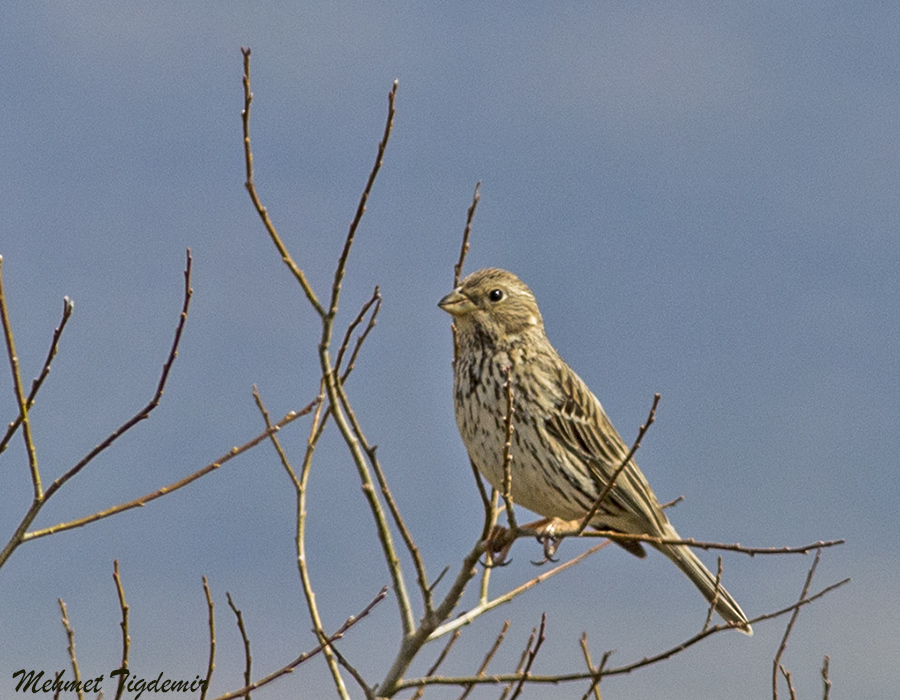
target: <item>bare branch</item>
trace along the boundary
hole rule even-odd
[[[126,602],[122,583],[119,571],[118,560],[114,560],[114,570],[113,575],[122,616],[120,626],[122,630],[122,656],[120,664],[117,668],[127,670],[129,666],[130,636],[129,635],[129,607]],[[118,684],[115,700],[120,700],[124,688],[124,684]]]
[[[340,652],[336,647],[328,642],[327,638],[321,638],[321,642],[327,646],[332,652],[336,659],[340,664],[353,678],[364,692],[367,700],[377,700],[374,691],[367,683],[362,675]]]
[[[79,665],[76,657],[74,631],[70,624],[65,603],[59,597],[58,602],[61,612],[62,622],[67,636],[68,644],[67,648],[73,671],[74,680],[78,689],[77,692],[79,700],[83,700],[84,696],[81,686],[81,677]]]
[[[796,693],[792,681],[792,677],[789,671],[781,664],[780,669],[786,680],[788,687],[790,700],[796,700]]]
[[[692,538],[682,539],[662,538],[649,535],[623,533],[605,530],[593,530],[582,533],[580,537],[601,537],[632,541],[646,542],[650,544],[668,544],[683,545],[705,550],[717,550],[738,552],[751,556],[762,555],[806,554],[813,551],[840,545],[845,543],[844,539],[821,541],[805,545],[789,547],[750,547],[741,545],[737,543],[725,543],[696,540]],[[521,527],[518,536],[530,536],[537,533]]]
[[[252,659],[249,637],[245,627],[241,610],[236,607],[229,592],[226,591],[226,597],[229,605],[236,617],[236,622],[242,639],[245,655],[245,660],[244,681],[246,686],[250,685],[252,677],[251,673]],[[250,700],[250,691],[244,696],[246,700]]]
[[[405,584],[399,558],[396,552],[384,512],[377,498],[369,471],[366,465],[366,458],[373,470],[392,517],[413,559],[419,584],[426,606],[431,610],[431,593],[421,556],[404,522],[387,484],[384,474],[376,455],[376,446],[369,445],[344,392],[342,387],[332,382],[332,388],[343,410],[332,410],[332,414],[339,426],[343,424],[349,432],[345,434],[341,428],[342,434],[354,458],[367,500],[376,523],[377,533],[393,582],[405,635],[411,635],[415,627],[412,610]],[[366,457],[361,456],[360,448]]]
[[[313,649],[302,654],[288,664],[258,681],[234,691],[219,696],[213,700],[233,700],[266,685],[279,678],[292,672],[297,667],[323,650],[323,644],[321,643]],[[327,637],[325,644],[330,645],[342,638],[347,631],[370,613],[372,609],[386,597],[388,589],[385,585],[376,596],[359,614],[349,617],[335,633]]]
[[[391,576],[401,618],[401,623],[405,636],[411,635],[415,627],[415,622],[399,561],[384,511],[375,492],[371,475],[358,437],[344,412],[349,402],[343,390],[330,356],[333,327],[348,256],[372,186],[382,162],[384,152],[392,129],[397,85],[396,80],[389,95],[388,115],[375,163],[371,171],[349,230],[335,273],[329,310],[322,317],[322,327],[319,345],[319,357],[321,373],[333,418],[355,464],[368,505],[375,521],[377,534]]]
[[[360,197],[355,216],[352,221],[340,256],[337,265],[332,286],[332,293],[328,316],[333,319],[337,312],[341,287],[350,250],[353,244],[358,226],[365,212],[368,199],[378,173],[382,164],[385,151],[392,131],[395,112],[395,101],[399,82],[395,79],[388,96],[388,114],[381,141],[379,143],[375,162],[370,172],[364,189]]]
[[[299,478],[291,465],[283,448],[275,433],[271,431],[271,425],[269,415],[255,386],[253,392],[255,401],[268,429],[271,441],[284,468],[291,478],[296,491],[297,507],[295,544],[297,556],[297,563],[303,591],[314,632],[319,640],[324,640],[326,636],[318,609],[309,572],[307,556],[305,549],[305,528],[307,487],[311,464],[312,447],[322,432],[316,428],[324,426],[317,422],[322,410],[322,402],[317,405],[315,417],[312,424],[310,440]],[[323,650],[325,660],[339,696],[344,700],[349,700],[349,694],[339,669],[337,660],[330,646],[326,645]]]
[[[772,688],[773,700],[778,700],[778,692],[777,685],[779,668],[781,667],[781,659],[786,648],[788,640],[800,610],[798,605],[794,610],[788,623],[784,634],[773,661]],[[808,572],[805,582],[800,595],[800,601],[803,601],[806,597],[811,584],[816,569],[821,557],[821,549],[819,549]],[[788,676],[788,683],[790,687],[790,680]],[[793,691],[791,694],[793,700]]]
[[[380,288],[376,286],[372,296],[363,306],[357,316],[348,327],[343,341],[339,349],[334,365],[335,371],[339,373],[345,352],[348,346],[352,333],[361,322],[370,308],[374,305],[374,309],[365,329],[357,339],[345,369],[341,376],[341,385],[345,384],[347,379],[354,368],[362,345],[375,325],[377,316],[381,306]]]
[[[486,654],[476,672],[476,677],[483,676],[488,666],[504,640],[510,625],[510,621],[506,620],[502,626],[493,644]],[[476,686],[471,684],[464,689],[463,693],[459,696],[458,700],[464,700]],[[454,633],[454,637],[459,634],[459,629]],[[424,685],[419,689],[424,691]]]
[[[189,248],[186,252],[187,260],[184,275],[185,280],[183,305],[168,356],[164,364],[154,395],[145,407],[113,432],[75,465],[57,479],[48,487],[44,500],[48,500],[61,486],[74,476],[100,453],[106,449],[116,440],[138,423],[148,418],[151,412],[159,405],[172,367],[175,360],[187,317],[193,292],[191,285],[192,255]]]
[[[499,504],[500,496],[498,491],[492,488],[490,498],[485,507],[485,518],[483,530],[480,541],[487,542],[491,534],[495,529],[499,515]],[[479,604],[483,604],[488,601],[491,572],[494,567],[490,565],[492,555],[489,551],[486,556],[486,564],[482,570],[480,585]],[[475,473],[475,479],[480,489],[484,489],[481,477],[471,459],[470,464]]]
[[[476,183],[471,204],[468,209],[466,224],[464,230],[460,253],[458,261],[454,267],[454,288],[458,287],[460,284],[464,262],[469,249],[469,239],[475,212],[480,198],[480,189],[481,181]],[[458,345],[455,324],[451,324],[452,338],[453,336],[454,363],[458,356]]]
[[[207,578],[203,575],[202,579],[205,598],[207,603],[208,615],[209,643],[209,650],[207,671],[204,683],[201,690],[200,700],[204,700],[208,691],[215,666],[216,639],[215,630],[214,604],[212,598]]]
[[[312,289],[303,272],[293,260],[279,236],[268,214],[266,207],[262,205],[256,190],[254,178],[253,159],[249,130],[250,110],[253,97],[250,87],[250,64],[251,48],[242,48],[244,72],[243,78],[244,98],[244,106],[241,113],[243,129],[243,139],[246,177],[245,186],[253,204],[270,238],[282,256],[282,260],[302,288],[308,300],[320,317],[324,317],[326,312]]]
[[[232,449],[201,469],[180,480],[134,500],[110,508],[76,520],[61,523],[44,529],[28,532],[21,538],[23,542],[33,540],[59,532],[79,527],[133,508],[142,507],[150,502],[177,490],[218,469],[226,463],[257,445],[286,425],[307,414],[318,404],[319,400],[315,399],[297,412],[291,411],[280,421],[269,429],[242,445]]]
[[[587,634],[585,631],[580,639],[580,643],[585,661],[588,669],[594,676],[593,680],[586,693],[583,695],[582,700],[589,700],[589,696],[593,693],[596,700],[602,700],[599,687],[603,671],[612,652],[608,651],[604,652],[599,666],[595,668],[593,664],[587,641]]]
[[[659,505],[662,510],[666,510],[675,506],[684,500],[684,496],[682,494],[676,498],[672,500]]]
[[[706,638],[718,633],[735,629],[731,624],[721,624],[712,626],[706,630],[697,634],[672,648],[629,664],[604,670],[600,677],[629,674],[633,671],[665,660],[687,649]],[[466,686],[470,684],[499,684],[516,683],[522,679],[522,673],[513,673],[479,677],[470,676],[464,677],[445,677],[437,676],[429,679],[419,678],[401,681],[396,684],[393,691],[424,685],[447,685]],[[815,594],[782,609],[752,618],[748,623],[755,625],[762,621],[777,618],[815,601],[849,582],[849,578],[826,587]],[[598,676],[594,673],[582,672],[548,675],[530,675],[527,682],[534,684],[556,684],[574,681],[593,680]]]
[[[510,700],[515,700],[520,695],[525,683],[528,679],[532,665],[545,639],[545,635],[546,613],[542,613],[541,620],[536,640],[533,647],[528,651],[527,660],[520,680]]]
[[[713,614],[718,603],[721,585],[721,581],[723,570],[722,559],[720,555],[717,562],[717,572],[714,584],[714,593],[712,601],[710,603],[705,621],[702,630],[708,629],[712,621]]]
[[[36,533],[27,533],[28,528],[34,520],[43,506],[61,486],[74,476],[101,452],[111,445],[118,438],[139,422],[147,418],[160,402],[170,370],[175,359],[186,319],[192,293],[190,282],[192,259],[190,249],[188,249],[186,266],[184,274],[185,278],[184,302],[171,348],[160,377],[155,394],[145,407],[112,433],[81,460],[53,482],[45,491],[41,493],[36,461],[34,463],[33,478],[37,477],[35,493],[36,497],[13,534],[0,553],[0,566],[1,568],[18,546],[28,539],[35,539]],[[58,530],[56,528],[41,532],[46,535]],[[106,515],[95,514],[94,520]],[[30,431],[25,427],[26,434],[30,436]],[[23,417],[28,412],[24,410]],[[27,442],[31,437],[25,437]],[[22,410],[24,403],[19,407]]]
[[[607,546],[608,541],[592,547],[566,562],[533,578],[527,582],[498,597],[477,606],[471,610],[437,627],[428,638],[429,642],[458,628],[469,624],[484,613],[510,601],[521,594],[551,577],[579,563],[591,555]]]
[[[50,347],[42,369],[38,377],[33,380],[31,389],[26,402],[27,409],[31,410],[34,404],[36,396],[44,381],[49,374],[52,362],[57,353],[60,339],[63,331],[74,310],[74,302],[67,297],[63,298],[63,311],[61,321],[54,331]],[[22,422],[23,414],[20,412],[17,418],[9,424],[6,434],[0,441],[0,454],[5,450],[10,440]]]
[[[457,606],[469,581],[478,573],[476,566],[481,555],[485,551],[483,542],[478,542],[463,559],[459,570],[443,600],[435,609],[433,615],[423,619],[420,625],[409,635],[404,635],[399,652],[383,681],[378,685],[379,693],[388,697],[394,694],[401,688],[403,675],[423,645],[430,641],[432,632],[437,628],[441,620],[446,620]]]
[[[452,648],[460,637],[461,631],[457,630],[450,638],[443,648],[435,661],[425,674],[426,678],[434,675],[449,653]],[[425,691],[425,687],[423,686],[418,688],[410,700],[420,700]]]
[[[829,676],[830,657],[827,654],[824,658],[823,666],[821,670],[821,674],[823,681],[824,688],[823,693],[823,700],[829,700],[832,683]]]
[[[18,356],[16,352],[11,322],[9,318],[2,274],[3,258],[0,254],[0,319],[3,329],[9,363],[12,373],[15,394],[23,428],[23,435],[30,468],[35,503],[41,502],[44,495],[28,413],[28,403],[25,396],[19,366]]]
[[[522,677],[522,670],[528,658],[529,652],[531,651],[538,630],[533,628],[528,640],[526,646],[521,655],[515,670],[515,676],[517,677],[517,681],[513,681],[507,684],[504,690],[500,695],[499,700],[505,700],[510,691],[512,690],[514,682],[518,683],[518,682]]]
[[[481,181],[478,181],[474,189],[472,201],[468,209],[466,224],[464,230],[460,253],[458,261],[454,267],[454,288],[459,286],[462,278],[462,271],[465,259],[470,247],[469,240],[475,212],[480,199],[480,191]]]

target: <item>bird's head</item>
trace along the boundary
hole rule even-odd
[[[438,306],[453,316],[458,333],[479,332],[495,339],[512,339],[531,330],[543,333],[543,321],[534,296],[528,287],[515,275],[502,269],[487,268],[475,272],[466,277],[459,286],[440,300]]]

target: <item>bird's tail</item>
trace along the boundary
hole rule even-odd
[[[694,553],[691,547],[680,545],[654,545],[684,572],[710,604],[715,600],[715,610],[727,622],[735,624],[740,630],[749,635],[753,634],[752,629],[745,614],[738,604],[726,590],[720,584],[717,591],[715,576],[709,571]],[[668,533],[664,536],[668,539],[681,539],[672,526],[667,524]]]

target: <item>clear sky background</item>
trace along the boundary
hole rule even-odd
[[[821,697],[821,658],[831,655],[832,698],[896,698],[900,682],[900,527],[897,523],[900,308],[900,9],[890,3],[525,3],[509,9],[482,3],[265,3],[38,2],[7,4],[0,13],[0,254],[23,375],[30,383],[42,362],[67,294],[76,310],[31,419],[45,481],[63,472],[151,398],[180,311],[185,247],[194,253],[195,300],[162,407],[64,487],[34,524],[41,528],[129,500],[191,472],[262,430],[250,389],[256,384],[273,415],[303,406],[318,392],[317,320],[267,239],[245,192],[240,130],[242,45],[253,47],[253,129],[258,189],[285,241],[317,290],[324,294],[383,127],[390,83],[400,80],[394,133],[349,265],[341,318],[347,322],[379,283],[384,308],[348,389],[434,577],[447,564],[454,572],[481,528],[480,505],[452,414],[449,319],[435,304],[448,290],[475,181],[484,181],[467,267],[505,266],[533,287],[556,348],[597,394],[626,440],[633,439],[657,391],[663,400],[638,459],[661,501],[686,496],[670,516],[682,535],[768,547],[844,537],[846,545],[825,552],[814,587],[852,576],[852,583],[802,612],[784,659],[802,698]],[[114,519],[24,545],[0,572],[0,697],[12,697],[14,670],[63,668],[67,659],[56,599],[66,600],[84,674],[108,673],[119,661],[120,629],[111,562],[118,558],[131,611],[132,669],[145,677],[193,678],[206,668],[206,611],[200,576],[207,575],[217,604],[220,652],[214,690],[238,688],[244,654],[225,601],[226,589],[244,611],[258,674],[273,670],[314,644],[293,558],[294,493],[270,446],[263,445],[185,490]],[[577,638],[586,630],[595,658],[608,648],[620,664],[663,650],[699,630],[706,606],[684,577],[658,553],[642,561],[609,549],[468,628],[443,671],[470,674],[506,618],[513,626],[492,671],[510,671],[541,611],[548,611],[548,637],[535,671],[583,669]],[[317,452],[309,505],[310,566],[327,626],[334,629],[389,581],[349,455],[332,433]],[[604,698],[760,698],[770,696],[771,664],[787,620],[757,625],[756,636],[720,635],[659,666],[603,682]],[[726,585],[751,616],[791,604],[799,594],[811,558],[725,556]],[[390,598],[347,636],[342,649],[375,682],[399,645],[395,602]],[[27,459],[19,436],[0,458],[0,532],[5,542],[31,501]],[[330,697],[328,679],[316,660],[259,697]],[[495,579],[498,591],[534,576],[538,545],[522,540]],[[303,419],[282,433],[290,456],[299,463],[308,427]],[[4,424],[16,415],[10,372],[0,375]],[[530,691],[529,697],[580,697],[581,685]],[[420,674],[435,657],[434,648],[413,669]],[[587,544],[568,541],[562,554],[580,552]]]

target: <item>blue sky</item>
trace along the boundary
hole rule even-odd
[[[350,262],[341,311],[345,324],[379,283],[384,306],[349,388],[360,418],[379,453],[431,574],[456,565],[480,529],[479,502],[452,415],[449,319],[435,304],[448,290],[474,183],[484,182],[467,267],[505,266],[533,287],[555,347],[597,394],[626,440],[634,437],[657,391],[663,400],[638,459],[661,501],[686,496],[670,517],[683,536],[767,546],[845,537],[845,546],[825,552],[817,580],[823,585],[851,575],[854,582],[803,612],[784,660],[802,697],[819,697],[821,657],[829,653],[836,697],[894,698],[900,683],[900,530],[896,521],[900,348],[900,139],[900,10],[887,3],[621,4],[415,4],[192,3],[34,2],[2,10],[0,255],[24,378],[36,376],[67,294],[76,308],[32,417],[41,470],[48,481],[74,463],[151,397],[180,309],[185,247],[193,249],[195,295],[181,350],[160,409],[54,496],[35,524],[41,528],[131,499],[191,472],[261,431],[250,391],[255,383],[273,415],[300,407],[317,393],[317,320],[266,238],[242,186],[240,46],[253,47],[253,130],[257,186],[286,244],[323,295],[381,134],[391,82],[399,79],[395,130]],[[55,600],[66,600],[85,673],[114,669],[119,653],[118,609],[110,571],[118,558],[131,610],[134,663],[148,676],[204,673],[206,614],[200,579],[208,576],[218,607],[221,653],[214,691],[238,687],[243,656],[224,598],[227,589],[243,609],[261,674],[314,645],[293,562],[293,492],[271,448],[265,444],[187,489],[123,516],[22,546],[0,573],[0,695],[11,693],[10,674],[24,666],[58,670],[67,658]],[[613,647],[619,664],[661,650],[696,632],[706,609],[688,582],[660,555],[641,561],[607,550],[467,630],[446,672],[471,672],[504,619],[512,619],[509,648],[495,670],[508,670],[543,610],[550,618],[542,669],[580,667],[579,635],[587,630],[595,656]],[[332,434],[317,452],[309,509],[311,568],[326,622],[335,628],[387,582],[349,456]],[[723,634],[663,665],[604,682],[604,698],[765,698],[784,620],[758,626],[754,638]],[[788,605],[798,596],[810,558],[725,556],[727,586],[750,615]],[[389,599],[347,637],[344,649],[374,681],[397,646],[396,605]],[[27,461],[19,436],[0,458],[0,531],[11,533],[30,501]],[[319,664],[305,666],[260,697],[319,696],[330,688]],[[532,575],[537,546],[523,540],[494,582],[511,587]],[[299,462],[309,424],[301,421],[282,435],[287,448]],[[9,371],[0,373],[5,422],[16,415]],[[571,697],[580,687],[536,692],[531,697]]]

